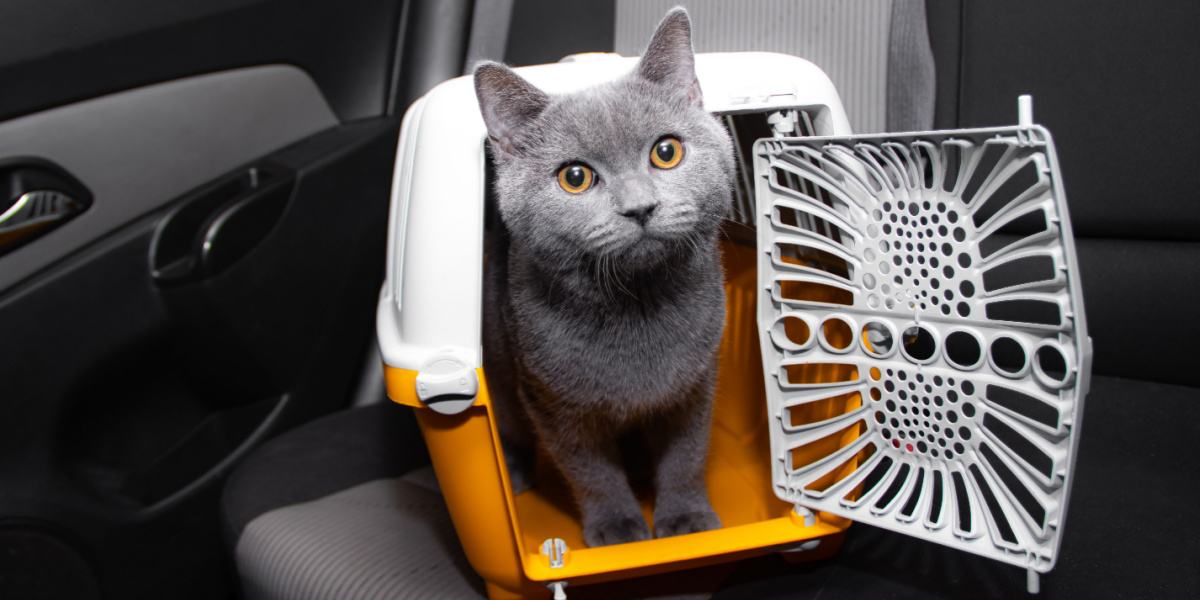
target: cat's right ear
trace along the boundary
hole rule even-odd
[[[483,61],[474,68],[474,82],[477,98],[489,137],[496,148],[509,155],[519,154],[522,150],[516,141],[518,132],[545,111],[550,98],[543,92],[518,75],[511,69],[499,63]]]

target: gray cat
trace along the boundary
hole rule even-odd
[[[542,444],[566,480],[582,516],[584,539],[590,547],[641,540],[651,537],[622,464],[617,439],[627,433],[640,434],[655,473],[654,535],[662,537],[714,529],[721,525],[709,502],[704,478],[718,348],[724,323],[723,277],[717,240],[720,223],[730,203],[734,169],[732,144],[724,127],[704,110],[696,76],[687,12],[677,8],[665,16],[636,69],[619,80],[569,95],[548,96],[503,65],[484,62],[475,69],[475,87],[493,150],[499,215],[507,232],[489,248],[484,323],[484,362],[515,494],[530,486],[534,448]]]

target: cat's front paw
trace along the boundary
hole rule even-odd
[[[596,547],[615,544],[639,541],[650,539],[650,532],[644,519],[639,515],[631,515],[600,520],[585,526],[583,531],[585,543],[590,547]]]
[[[711,530],[721,528],[720,518],[711,510],[705,510],[655,517],[655,536],[660,538]]]

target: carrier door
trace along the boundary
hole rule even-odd
[[[770,422],[773,486],[780,499],[1028,568],[1031,586],[1055,564],[1065,519],[1082,410],[1090,372],[1090,352],[1073,240],[1052,140],[1045,128],[1028,126],[894,135],[760,139],[754,146],[759,291],[758,316]]]

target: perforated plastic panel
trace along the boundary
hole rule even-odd
[[[773,477],[776,493],[782,499],[1043,572],[1053,567],[1065,516],[1080,417],[1090,371],[1090,354],[1071,232],[1051,137],[1037,126],[881,136],[764,139],[756,143],[754,160],[759,251],[759,322],[769,406]]]

